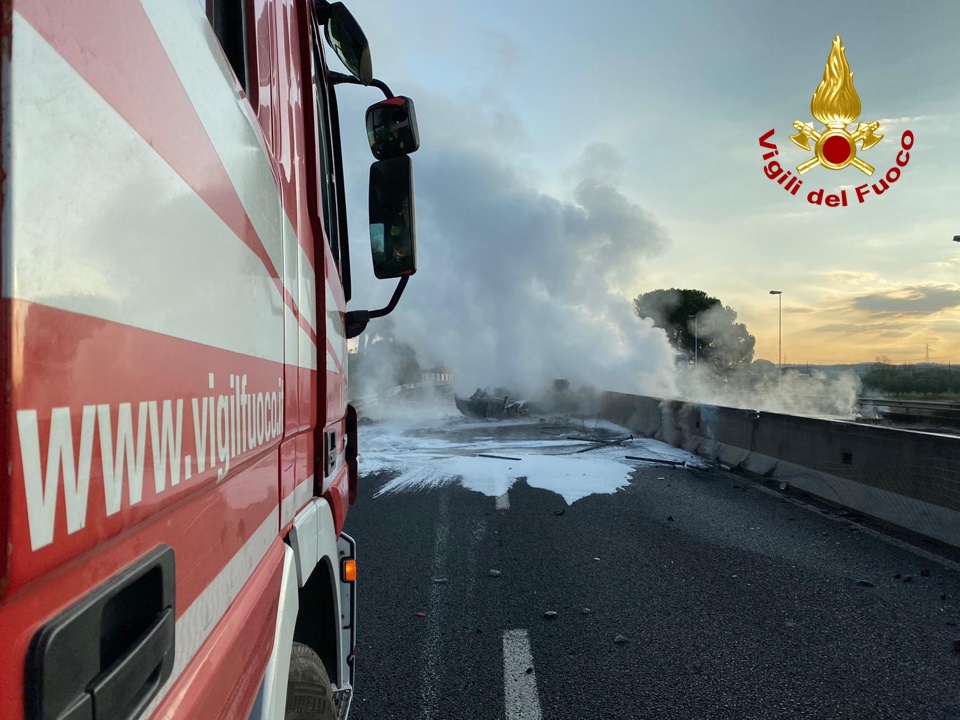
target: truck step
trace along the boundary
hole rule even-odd
[[[348,716],[352,700],[353,688],[349,686],[338,690],[334,685],[333,692],[333,696],[337,711],[337,720],[346,720]]]

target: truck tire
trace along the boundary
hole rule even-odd
[[[285,720],[336,720],[337,715],[334,703],[330,680],[321,659],[311,648],[303,644],[294,642],[291,654],[286,699]]]

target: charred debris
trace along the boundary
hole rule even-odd
[[[465,417],[473,419],[507,419],[524,417],[532,415],[553,415],[586,416],[596,413],[598,401],[596,391],[588,386],[575,391],[571,390],[569,381],[565,379],[558,379],[553,381],[550,387],[532,399],[523,399],[519,393],[503,387],[493,389],[479,388],[469,397],[455,396],[456,407]]]

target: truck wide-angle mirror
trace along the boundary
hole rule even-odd
[[[342,2],[329,3],[322,0],[316,0],[316,10],[318,21],[325,26],[325,35],[327,42],[337,55],[345,67],[364,85],[369,85],[373,79],[372,61],[368,42],[359,24]]]
[[[417,268],[413,173],[411,160],[406,156],[374,162],[370,168],[369,207],[370,236],[375,276],[380,279],[403,277],[413,275]]]
[[[414,105],[410,97],[396,96],[370,106],[366,112],[366,125],[368,138],[372,153],[379,160],[390,159],[413,153],[419,148],[419,136]]]

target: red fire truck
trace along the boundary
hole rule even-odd
[[[342,4],[315,0],[2,0],[2,68],[2,277],[0,366],[5,390],[0,422],[2,568],[0,572],[0,718],[77,720],[346,717],[355,673],[356,545],[341,529],[357,490],[356,412],[347,404],[347,340],[393,307],[417,267],[410,154],[419,145],[412,103],[373,78],[369,49],[359,25]],[[351,273],[335,85],[376,85],[388,98],[367,110],[367,130],[374,156],[370,174],[370,237],[376,276],[400,279],[390,305],[377,311],[347,310]],[[322,46],[324,36],[351,75],[329,71]]]

